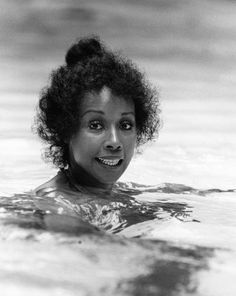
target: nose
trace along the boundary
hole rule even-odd
[[[112,127],[108,132],[107,137],[104,143],[104,146],[106,150],[118,151],[122,150],[122,144],[119,138],[119,136],[118,132],[115,127]]]

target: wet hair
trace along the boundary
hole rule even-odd
[[[137,147],[154,138],[158,130],[160,121],[159,116],[159,104],[157,91],[147,82],[143,73],[128,59],[108,49],[98,37],[94,36],[80,39],[77,43],[73,44],[66,54],[65,59],[65,64],[52,72],[49,85],[42,90],[40,97],[35,123],[36,130],[41,139],[48,144],[45,153],[45,158],[51,160],[57,167],[64,168],[69,164],[69,150],[68,143],[71,138],[78,128],[80,108],[81,102],[85,94],[89,92],[100,92],[104,86],[110,88],[113,94],[125,98],[123,99],[133,101],[135,108],[135,115],[137,131]]]

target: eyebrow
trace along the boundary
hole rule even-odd
[[[86,115],[86,114],[91,112],[98,113],[103,115],[106,114],[102,111],[90,109],[86,111],[82,114],[82,117]],[[127,115],[131,114],[131,115],[135,116],[134,112],[132,111],[128,112],[122,112],[121,115]]]
[[[82,117],[86,115],[87,113],[92,112],[93,112],[101,114],[105,114],[103,113],[105,112],[101,111],[91,109],[86,111],[82,114]]]

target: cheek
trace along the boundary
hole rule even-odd
[[[125,144],[125,148],[127,155],[129,155],[131,157],[133,156],[136,144],[136,135],[132,135],[134,136],[130,136],[127,140],[126,138]]]
[[[85,133],[81,133],[81,134],[76,136],[71,142],[71,145],[74,156],[77,161],[82,162],[87,159],[93,157],[98,151],[101,144],[100,142],[101,142],[100,138],[96,137],[93,135],[88,135]]]

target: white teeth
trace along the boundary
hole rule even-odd
[[[102,158],[98,158],[100,162],[102,162],[104,164],[111,166],[115,166],[119,163],[120,159],[112,160],[104,159]]]

